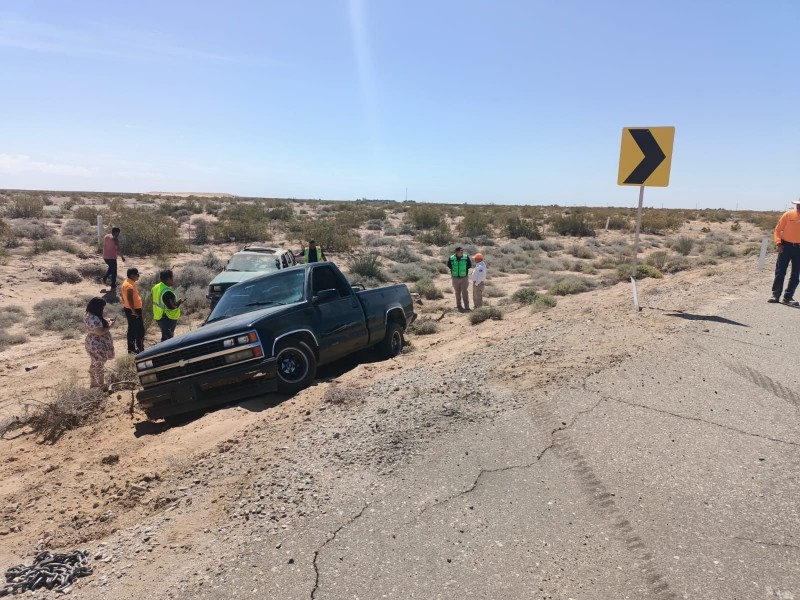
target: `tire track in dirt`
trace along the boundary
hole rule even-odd
[[[611,523],[616,536],[635,559],[642,565],[642,573],[648,588],[657,600],[676,600],[680,597],[671,589],[667,580],[658,567],[655,557],[644,540],[636,531],[631,523],[614,500],[614,495],[599,477],[572,437],[570,429],[581,415],[592,411],[608,398],[601,397],[597,404],[588,409],[577,412],[568,424],[556,416],[555,400],[549,399],[536,405],[535,409],[545,425],[549,423],[557,426],[552,429],[552,450],[565,462],[567,467],[572,471],[590,506],[600,517]],[[582,382],[585,390],[586,381]]]

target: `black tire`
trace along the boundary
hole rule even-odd
[[[382,358],[387,359],[397,356],[401,353],[404,342],[402,327],[398,324],[393,322],[389,322],[386,327],[386,333],[384,338],[377,346],[378,351]]]
[[[317,361],[314,353],[305,342],[295,339],[289,339],[280,341],[276,349],[276,375],[278,392],[285,394],[293,394],[309,386],[313,382],[316,372]]]

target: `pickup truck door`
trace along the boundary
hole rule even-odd
[[[368,338],[364,312],[360,302],[343,276],[329,265],[323,264],[313,269],[311,276],[312,298],[321,291],[333,289],[337,290],[337,296],[322,302],[316,303],[312,306],[312,316],[314,327],[318,334],[320,363],[327,363],[363,348],[367,344]]]

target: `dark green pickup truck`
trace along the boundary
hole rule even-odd
[[[143,389],[137,393],[138,403],[149,418],[163,418],[231,402],[267,392],[294,393],[313,383],[317,367],[366,348],[375,348],[385,359],[398,355],[403,347],[403,333],[416,317],[411,296],[405,284],[366,290],[354,290],[333,262],[320,262],[293,267],[250,279],[229,287],[202,327],[148,349],[136,356],[136,368]]]

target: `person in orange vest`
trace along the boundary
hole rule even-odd
[[[793,201],[795,208],[784,213],[780,218],[774,230],[774,239],[778,253],[771,297],[767,302],[776,303],[781,302],[781,293],[783,293],[783,303],[797,307],[800,303],[792,298],[800,280],[800,199]],[[783,285],[786,273],[790,263],[792,268],[787,287],[784,292]]]
[[[142,299],[139,293],[136,283],[140,277],[138,269],[130,267],[127,271],[127,276],[122,285],[122,297],[125,315],[128,323],[127,336],[127,345],[129,354],[137,354],[144,350],[144,343],[145,331],[142,314]]]

